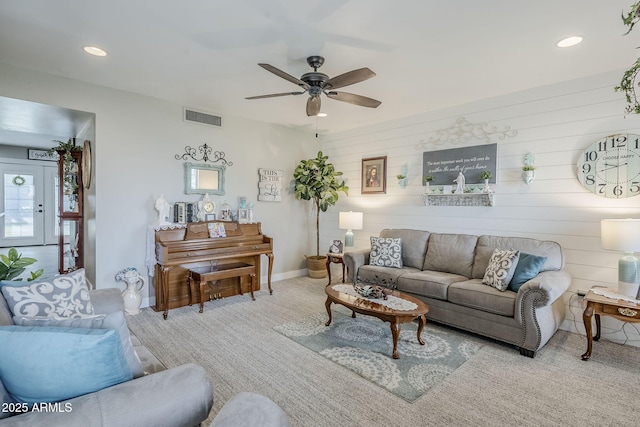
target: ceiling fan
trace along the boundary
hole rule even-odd
[[[368,68],[362,68],[350,71],[332,78],[323,73],[317,71],[323,64],[325,60],[322,56],[311,56],[307,58],[307,62],[315,71],[304,73],[299,79],[269,64],[259,63],[258,65],[272,73],[301,87],[303,91],[281,93],[248,97],[244,99],[256,99],[295,95],[300,95],[308,92],[309,96],[306,106],[306,111],[308,116],[315,116],[320,112],[321,106],[321,101],[320,96],[323,92],[327,97],[340,101],[349,103],[360,106],[375,108],[379,106],[381,102],[377,100],[363,96],[344,92],[338,92],[334,90],[343,87],[364,81],[377,75]]]

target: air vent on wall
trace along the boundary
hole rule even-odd
[[[222,127],[222,118],[219,116],[194,110],[189,108],[184,108],[184,120],[188,122],[196,123],[218,127]]]

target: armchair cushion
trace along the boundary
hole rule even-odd
[[[5,388],[17,402],[29,403],[56,402],[99,390],[132,379],[132,374],[127,365],[118,331],[109,329],[70,328],[58,327],[1,326],[0,331],[0,375]]]

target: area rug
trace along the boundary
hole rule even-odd
[[[331,326],[325,326],[328,316],[324,312],[301,320],[275,326],[275,330],[296,342],[382,387],[409,402],[413,402],[439,384],[449,375],[479,351],[483,345],[472,337],[428,322],[421,335],[426,344],[421,346],[417,340],[417,323],[413,322],[402,324],[398,344],[399,359],[392,359],[393,343],[389,324],[371,316],[359,315],[354,320],[349,313],[333,309]]]

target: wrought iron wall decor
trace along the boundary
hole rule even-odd
[[[515,137],[518,131],[510,129],[510,126],[505,126],[504,130],[499,131],[496,126],[490,126],[486,123],[472,123],[463,117],[459,117],[452,126],[446,129],[437,130],[436,135],[421,141],[416,145],[415,149],[419,150],[424,148],[428,145],[441,145],[446,143],[459,144],[467,142],[471,140],[478,140],[488,144],[492,141],[492,137],[496,135],[499,140],[503,140],[507,137]]]
[[[199,161],[210,162],[215,163],[220,162],[225,165],[233,166],[233,162],[227,161],[225,157],[225,153],[221,151],[217,151],[213,152],[213,149],[205,143],[197,148],[189,146],[185,146],[185,153],[181,155],[176,153],[175,158],[177,160],[188,160],[190,157],[192,160]],[[202,154],[201,158],[197,158],[198,152]],[[213,154],[213,158],[209,157]]]

